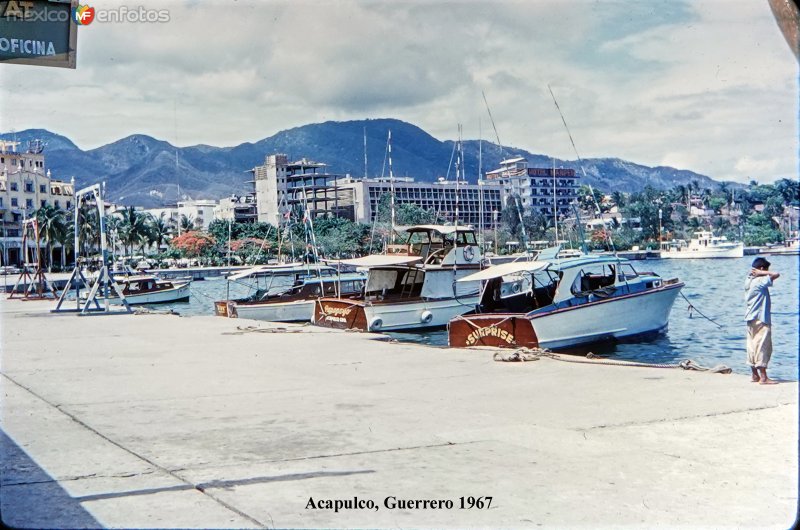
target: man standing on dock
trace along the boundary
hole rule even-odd
[[[773,281],[781,275],[776,272],[769,272],[770,263],[764,257],[757,257],[752,264],[752,268],[745,282],[745,299],[747,310],[745,317],[747,324],[747,362],[752,372],[752,382],[758,382],[762,384],[776,384],[777,382],[768,378],[766,370],[771,357],[772,350],[771,327],[771,304],[769,288],[773,285]]]

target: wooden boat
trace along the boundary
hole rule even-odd
[[[724,236],[714,236],[712,232],[700,230],[694,233],[688,244],[683,241],[662,242],[660,255],[661,259],[686,259],[709,258],[739,258],[744,256],[744,243],[730,241]]]
[[[491,267],[462,279],[466,281],[485,281],[480,303],[476,313],[459,316],[451,320],[448,327],[449,344],[453,347],[486,346],[515,348],[520,347],[539,347],[561,349],[597,342],[653,336],[666,329],[670,312],[675,300],[684,284],[676,279],[665,280],[651,272],[637,273],[627,259],[610,256],[585,255],[560,261],[553,252],[553,259],[511,263]]]
[[[244,318],[277,322],[307,322],[313,319],[314,307],[317,299],[323,296],[335,296],[345,298],[361,295],[366,278],[364,274],[343,274],[336,276],[310,278],[280,293],[265,293],[259,298],[243,299],[229,302],[226,306],[218,306],[222,312],[227,312],[226,316],[233,318]]]
[[[387,254],[342,261],[349,265],[369,269],[364,294],[355,298],[329,297],[320,299],[315,306],[314,323],[321,326],[364,331],[397,331],[443,327],[455,316],[474,310],[479,298],[479,282],[455,282],[459,279],[480,270],[481,257],[474,230],[468,226],[420,225],[406,228],[407,236],[405,244],[389,246]]]
[[[151,275],[136,275],[134,276],[115,276],[114,279],[120,286],[127,302],[131,305],[152,304],[175,302],[189,300],[191,280],[177,281],[161,280]],[[113,303],[121,303],[114,293],[110,299]]]
[[[261,266],[246,270],[229,277],[228,281],[246,283],[254,290],[253,294],[244,298],[220,300],[215,302],[215,315],[233,318],[245,318],[278,322],[294,322],[311,321],[313,314],[315,301],[321,296],[350,296],[361,292],[366,278],[363,274],[339,274],[337,269],[326,265],[293,263],[284,265]]]

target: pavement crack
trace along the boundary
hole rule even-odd
[[[389,453],[393,452],[459,446],[478,443],[482,443],[486,440],[474,440],[476,441],[458,442],[446,442],[434,444],[380,449],[319,455],[312,455],[294,458],[254,460],[246,462],[239,462],[221,465],[198,465],[194,466],[188,465],[178,468],[173,468],[170,472],[175,473],[180,471],[223,468],[228,467],[234,467],[244,465],[254,465],[285,462],[290,462],[353,456],[372,454]]]
[[[650,425],[687,420],[716,417],[779,408],[790,404],[778,404],[774,405],[747,408],[728,411],[677,417],[673,418],[666,418],[647,421],[636,421],[613,424],[607,424],[581,428],[574,428],[570,430],[581,432],[585,432],[594,430],[625,427]]]
[[[45,480],[27,481],[19,481],[3,483],[2,486],[14,486],[31,485],[77,481],[87,479],[114,478],[129,478],[153,474],[156,471],[151,469],[146,471],[140,472],[121,473],[113,474],[99,474],[95,473],[84,475],[69,476]]]

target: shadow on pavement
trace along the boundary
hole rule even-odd
[[[49,475],[34,462],[4,431],[0,429],[0,517],[4,527],[27,528],[103,528],[83,507],[78,500],[73,498]]]

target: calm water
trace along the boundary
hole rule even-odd
[[[633,261],[634,268],[643,271],[651,270],[665,278],[678,277],[687,284],[682,292],[697,309],[720,324],[721,329],[696,313],[692,314],[687,310],[688,302],[679,296],[672,310],[668,331],[652,342],[593,347],[592,351],[617,359],[664,363],[673,363],[685,359],[691,359],[704,366],[710,367],[724,363],[738,373],[750,373],[746,365],[743,284],[754,256],[744,258],[731,260],[661,260]],[[798,256],[770,256],[771,270],[782,273],[772,289],[773,333],[774,350],[769,372],[772,377],[787,380],[798,380]],[[161,309],[171,308],[183,315],[213,315],[213,300],[225,298],[227,282],[222,279],[193,282],[190,302],[154,306]],[[446,331],[419,333],[396,333],[390,334],[401,340],[443,346],[447,344]],[[237,284],[231,284],[231,297],[246,295],[247,289]]]

